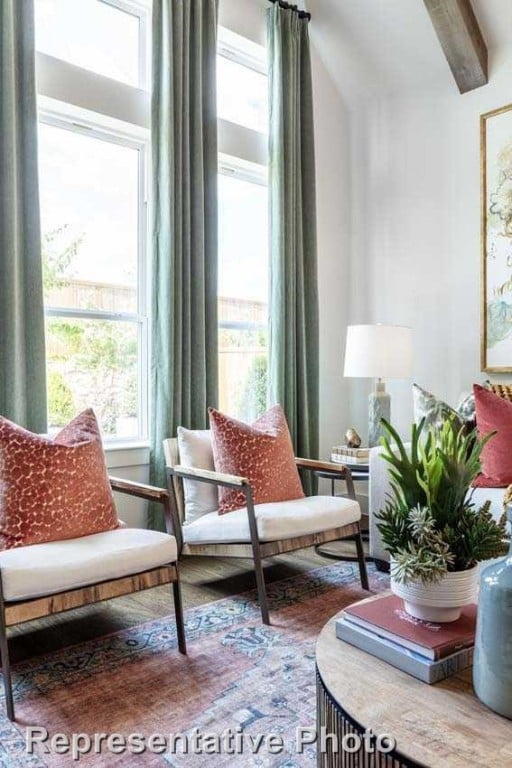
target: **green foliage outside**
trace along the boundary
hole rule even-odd
[[[74,389],[80,392],[79,408],[93,407],[106,434],[115,434],[117,430],[117,420],[122,417],[137,417],[137,338],[135,329],[129,324],[99,320],[73,320],[62,318],[51,318],[48,323],[48,335],[54,339],[55,345],[61,349],[53,354],[51,363],[58,363],[61,370],[65,372],[67,380],[73,381]],[[59,419],[65,406],[61,396],[50,402],[50,419],[52,426],[61,425]]]
[[[49,293],[53,288],[66,285],[64,274],[69,268],[77,254],[83,239],[82,237],[75,238],[65,243],[67,232],[67,225],[43,234],[42,239],[42,251],[43,285],[45,300],[48,298]]]
[[[76,408],[74,403],[73,394],[70,388],[66,383],[62,375],[59,371],[54,370],[49,372],[47,384],[48,390],[48,410],[52,417],[52,426],[63,426],[71,420],[76,414]]]
[[[255,420],[267,409],[267,356],[259,355],[254,358],[251,364],[243,390],[239,398],[237,411],[242,414],[244,419],[250,422]]]
[[[234,330],[222,328],[219,332],[219,347],[221,350],[235,348],[261,348],[263,351],[267,345],[267,332],[264,330]]]
[[[240,351],[240,364],[237,369],[238,362],[232,362],[234,377],[229,382],[231,413],[244,421],[251,422],[258,418],[267,408],[267,355],[268,335],[266,330],[260,329],[240,329],[220,328],[219,333],[219,351],[228,355],[235,353],[232,361],[236,358],[236,353]]]
[[[426,584],[439,582],[447,572],[468,570],[480,561],[496,557],[504,553],[503,541],[506,530],[505,517],[498,523],[494,521],[490,512],[490,502],[486,502],[481,508],[476,508],[468,494],[474,479],[480,471],[480,458],[483,447],[493,437],[494,432],[481,440],[473,433],[465,434],[463,429],[458,430],[449,419],[440,429],[430,428],[425,439],[421,439],[425,424],[413,425],[410,455],[400,437],[390,424],[383,420],[383,424],[389,437],[382,438],[383,458],[390,464],[391,490],[384,508],[376,515],[383,542],[394,561],[393,577],[404,584],[418,580]]]
[[[91,320],[60,317],[49,317],[47,322],[48,374],[48,403],[50,427],[59,427],[65,424],[79,411],[88,407],[93,407],[105,434],[117,434],[119,418],[136,418],[138,394],[137,361],[137,330],[133,324],[106,320]],[[46,302],[52,290],[68,285],[66,278],[82,243],[83,237],[71,239],[66,226],[44,234],[42,251],[44,292]]]

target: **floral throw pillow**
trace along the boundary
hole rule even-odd
[[[119,524],[107,472],[99,427],[94,412],[89,409],[80,414],[52,439],[32,433],[0,416],[0,550],[46,542],[74,538],[117,528]]]
[[[441,427],[447,418],[452,418],[456,428],[465,427],[466,431],[472,431],[477,425],[477,420],[475,400],[475,391],[463,393],[455,409],[418,385],[413,383],[414,415],[415,422],[418,423],[424,418],[427,426],[433,425],[436,429]],[[512,403],[512,385],[495,383],[487,380],[481,385],[475,385],[480,390],[484,389]]]
[[[417,424],[424,418],[426,427],[432,426],[437,429],[441,428],[447,419],[452,419],[455,426],[458,429],[465,425],[467,421],[471,421],[467,417],[471,412],[470,404],[464,400],[461,411],[454,409],[445,402],[423,388],[416,384],[413,384],[414,419]],[[474,413],[474,399],[473,401],[473,415]]]
[[[459,416],[467,426],[476,427],[476,417],[475,398],[473,392],[469,393],[464,393],[460,398],[456,408],[456,411]]]

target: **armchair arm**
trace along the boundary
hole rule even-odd
[[[150,501],[164,502],[168,498],[168,494],[167,490],[153,486],[129,480],[113,477],[109,477],[112,490],[129,495],[141,498]]]
[[[345,480],[347,491],[348,496],[355,500],[356,496],[352,475],[350,468],[345,465],[332,462],[326,462],[312,459],[296,458],[295,460],[297,468],[311,471],[326,472],[335,474],[340,479]]]
[[[170,492],[170,506],[173,516],[178,517],[175,493],[173,489],[172,477],[177,477],[184,479],[212,484],[218,487],[224,487],[242,490],[246,499],[250,530],[253,542],[257,541],[257,529],[253,502],[252,497],[252,490],[248,479],[239,476],[224,474],[209,470],[176,465],[174,466],[167,466],[167,475]],[[179,551],[181,551],[183,544],[183,539],[180,527],[178,542]]]
[[[346,466],[342,464],[311,459],[300,458],[296,457],[295,460],[296,464],[299,469],[305,469],[313,471],[324,471],[333,472],[343,476],[351,474],[350,469]]]
[[[186,479],[196,481],[209,483],[218,486],[232,488],[242,488],[250,485],[248,479],[238,476],[221,473],[209,470],[192,467],[179,466],[167,467],[169,474]]]
[[[181,527],[178,515],[172,507],[168,491],[165,489],[129,480],[113,477],[109,477],[112,490],[149,501],[163,504],[166,532],[176,538],[178,545],[178,549],[180,552],[182,543]]]

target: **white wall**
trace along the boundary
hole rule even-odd
[[[149,447],[133,447],[113,450],[106,449],[107,467],[110,476],[146,483],[149,481]],[[130,527],[145,527],[147,515],[146,503],[139,499],[122,494],[115,493],[115,502],[119,517]]]
[[[364,181],[364,195],[354,195],[353,225],[365,244],[366,253],[356,254],[363,260],[370,313],[369,321],[407,324],[413,327],[415,351],[414,380],[454,406],[461,392],[487,377],[480,370],[480,169],[479,114],[511,102],[512,40],[510,46],[491,60],[491,79],[487,86],[461,96],[450,81],[445,88],[384,97],[366,109],[366,150],[360,170]],[[393,419],[402,432],[408,431],[412,416],[410,382],[391,383]],[[355,412],[361,414],[365,406],[360,398],[354,401]],[[352,292],[361,292],[361,283],[353,283]],[[352,152],[362,154],[355,141]],[[350,320],[358,321],[355,309]]]
[[[266,34],[265,11],[269,4],[264,0],[220,0],[219,5],[219,24],[261,45],[266,45]]]
[[[347,383],[343,378],[343,356],[348,312],[349,284],[350,222],[350,196],[349,117],[337,91],[320,57],[312,27],[311,31],[315,124],[318,264],[320,322],[319,346],[320,360],[319,372],[320,382],[320,457],[329,459],[331,446],[340,443],[349,424]]]

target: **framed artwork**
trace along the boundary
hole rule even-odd
[[[512,372],[512,104],[482,115],[480,119],[481,137],[481,226],[482,230],[481,293],[481,368],[487,372]]]

